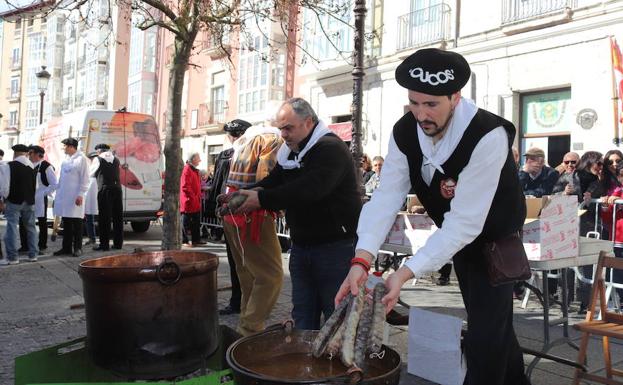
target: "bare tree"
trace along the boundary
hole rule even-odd
[[[33,3],[45,4],[40,13],[42,17],[59,10],[77,14],[76,20],[90,28],[113,23],[111,11],[115,5],[124,16],[120,20],[131,24],[132,15],[140,15],[140,20],[136,26],[143,31],[156,26],[170,32],[174,38],[173,50],[169,68],[167,114],[164,150],[166,161],[165,165],[163,238],[162,250],[180,249],[180,227],[179,204],[180,178],[183,163],[180,144],[182,129],[182,99],[185,73],[191,64],[191,56],[197,53],[196,44],[198,35],[205,32],[227,52],[222,42],[223,34],[229,32],[239,32],[239,46],[228,49],[253,49],[247,45],[249,28],[264,22],[279,23],[286,41],[275,41],[267,35],[270,46],[286,48],[290,52],[299,47],[307,57],[314,58],[304,45],[300,44],[301,24],[296,15],[303,9],[309,9],[319,23],[324,15],[346,24],[344,14],[351,12],[352,0],[103,0],[109,2],[108,13],[102,21],[102,15],[93,16],[98,10],[97,4],[102,0],[33,0]],[[341,59],[349,60],[334,42],[336,37],[327,33],[320,22],[320,32],[326,37]],[[111,28],[111,35],[106,44],[116,41]],[[262,60],[270,60],[272,56],[268,55]]]

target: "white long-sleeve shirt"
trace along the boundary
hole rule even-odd
[[[413,256],[405,264],[417,278],[426,272],[437,270],[455,254],[471,242],[481,233],[499,183],[502,168],[508,154],[508,137],[504,128],[500,126],[494,129],[483,137],[476,146],[468,163],[459,175],[454,196],[450,204],[450,210],[444,214],[443,226],[430,236],[424,246],[415,251]],[[398,211],[411,187],[407,157],[399,150],[392,134],[390,138],[388,152],[383,167],[380,186],[374,193],[371,200],[363,207],[359,220],[357,249],[365,250],[376,255],[395,219]]]
[[[4,161],[0,161],[0,198],[7,198],[10,193],[11,175],[10,169],[9,162]],[[33,163],[29,160],[27,156],[23,155],[15,158],[14,161],[21,163],[34,169]]]
[[[44,199],[46,196],[51,197],[58,186],[58,181],[53,167],[51,165],[46,168],[45,172],[48,183],[48,187],[44,185],[41,179],[41,176],[39,172],[37,172],[36,181],[35,204],[35,217],[44,217],[46,210]],[[35,168],[40,165],[42,161],[33,164]]]

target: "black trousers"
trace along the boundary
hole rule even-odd
[[[182,213],[182,233],[183,243],[188,243],[189,241],[188,235],[190,234],[193,245],[201,241],[200,236],[200,212],[195,213]]]
[[[229,243],[225,236],[225,242],[230,273],[232,289],[231,290],[231,296],[229,302],[229,306],[233,309],[240,310],[241,302],[241,291],[240,282],[236,270],[236,264],[231,251]]]
[[[44,212],[42,217],[37,217],[37,222],[39,230],[39,235],[38,246],[41,251],[47,248],[48,231],[47,226],[47,207],[48,201],[47,196],[44,199]]]
[[[120,186],[103,186],[98,192],[97,196],[98,204],[98,219],[100,246],[106,249],[109,248],[111,228],[112,221],[112,230],[113,244],[115,248],[121,248],[123,245],[123,214],[122,191]]]
[[[62,217],[63,225],[63,232],[62,249],[67,252],[75,252],[82,249],[83,222],[83,218],[78,218]]]
[[[453,263],[468,316],[468,329],[464,339],[465,352],[467,363],[467,372],[464,385],[525,385],[530,383],[524,372],[523,357],[513,327],[513,283],[494,287],[489,284],[485,261],[482,251],[482,244],[474,243],[467,246],[453,257]]]

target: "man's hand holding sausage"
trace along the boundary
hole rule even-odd
[[[397,271],[389,276],[385,282],[387,293],[382,300],[386,307],[386,312],[388,312],[394,307],[398,300],[403,284],[414,276],[410,269],[403,266]],[[335,298],[336,307],[349,292],[354,295],[358,295],[358,287],[367,280],[368,273],[360,264],[354,264],[351,268],[346,278],[340,287]],[[372,254],[364,250],[357,250],[354,258],[364,258],[371,264],[374,258]]]

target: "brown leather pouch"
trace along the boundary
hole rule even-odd
[[[519,281],[528,280],[531,276],[531,271],[522,241],[518,233],[513,234],[492,242],[485,243],[484,253],[486,260],[490,285],[495,286]]]

